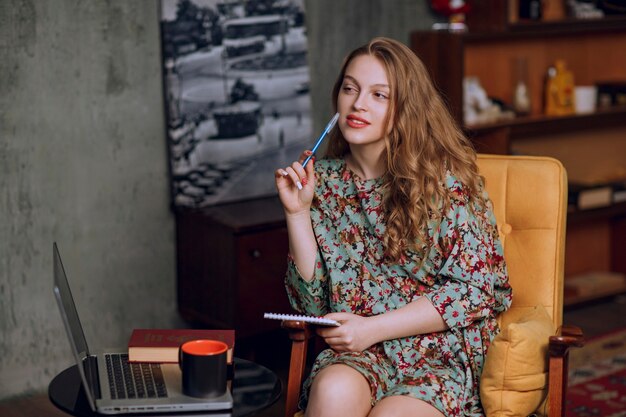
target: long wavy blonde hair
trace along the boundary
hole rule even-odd
[[[391,92],[391,97],[386,123],[391,125],[391,131],[385,139],[386,182],[388,189],[383,204],[386,227],[384,242],[386,258],[392,261],[399,261],[406,249],[418,250],[429,244],[427,224],[430,220],[441,221],[444,215],[440,209],[450,204],[450,192],[444,183],[449,170],[463,185],[471,207],[485,208],[485,203],[482,198],[482,177],[478,174],[475,151],[452,117],[430,78],[424,65],[410,49],[398,41],[386,38],[375,38],[367,44],[356,49],[346,57],[333,89],[332,96],[335,109],[347,66],[357,56],[368,54],[380,60],[386,70]],[[333,129],[325,155],[334,158],[341,158],[351,150],[339,129]]]

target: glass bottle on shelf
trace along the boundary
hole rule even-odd
[[[528,62],[526,58],[520,57],[514,59],[513,64],[513,79],[514,83],[513,88],[513,98],[512,96],[513,109],[518,116],[524,116],[529,114],[531,110],[531,106],[528,87]]]

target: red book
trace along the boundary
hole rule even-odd
[[[129,340],[128,345],[129,362],[156,362],[177,363],[179,346],[184,342],[191,340],[204,339],[220,340],[226,343],[229,347],[227,354],[227,360],[229,364],[233,362],[233,353],[235,341],[235,331],[232,329],[134,329]]]

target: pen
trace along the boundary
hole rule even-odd
[[[336,113],[333,117],[329,122],[324,130],[318,139],[311,151],[311,153],[304,161],[302,165],[304,168],[314,154],[326,135],[327,135],[334,126],[336,123],[339,117],[339,113]]]

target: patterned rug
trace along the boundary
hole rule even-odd
[[[575,348],[570,351],[570,367],[566,411],[566,417],[626,417],[626,328],[588,340],[585,346],[579,349]]]

